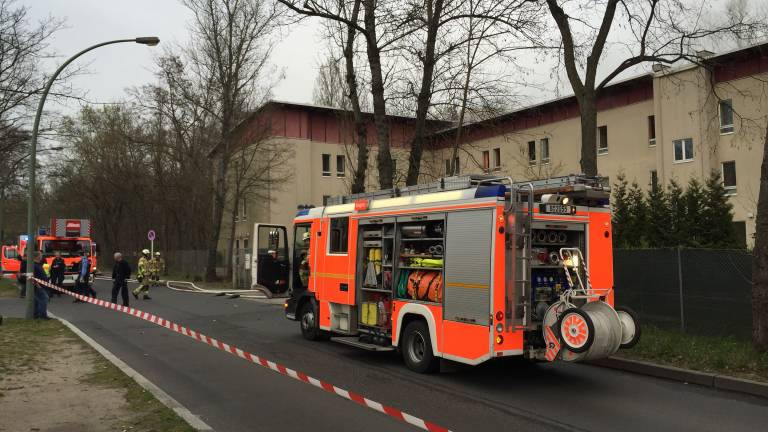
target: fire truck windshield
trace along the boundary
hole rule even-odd
[[[47,256],[52,255],[56,252],[60,252],[62,257],[68,257],[79,256],[84,251],[90,253],[90,241],[86,240],[43,240],[41,246],[43,254]]]

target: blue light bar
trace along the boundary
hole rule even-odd
[[[485,186],[479,186],[476,190],[475,194],[475,198],[498,197],[504,197],[507,188],[503,185],[487,185]]]
[[[306,208],[308,209],[304,209],[298,210],[296,216],[304,216],[309,214],[309,210],[311,209]]]

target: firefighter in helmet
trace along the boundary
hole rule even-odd
[[[138,265],[137,278],[140,285],[132,291],[134,297],[138,299],[139,294],[143,292],[143,299],[147,300],[150,299],[149,294],[149,290],[151,282],[150,278],[151,274],[150,263],[151,255],[148,249],[142,249],[142,255],[139,260]]]
[[[155,252],[155,256],[151,259],[149,265],[150,273],[150,277],[151,283],[153,287],[159,286],[160,277],[165,271],[165,263],[162,257],[160,251]]]

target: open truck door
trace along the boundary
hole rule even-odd
[[[287,230],[285,226],[256,223],[254,227],[254,236],[251,271],[254,289],[265,289],[268,296],[285,293],[289,287],[290,266],[289,251],[287,236]]]
[[[19,254],[16,246],[10,246],[4,245],[1,252],[0,259],[0,273],[17,273],[20,267]]]

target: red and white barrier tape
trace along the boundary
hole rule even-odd
[[[307,375],[217,340],[208,336],[152,314],[133,308],[103,300],[81,295],[44,281],[32,278],[37,283],[69,295],[79,300],[130,315],[150,322],[241,358],[249,362],[269,369],[280,374],[311,385],[333,394],[384,414],[390,417],[430,432],[449,432],[449,429],[443,427],[419,418],[397,409],[366,398],[359,394],[342,389],[326,382]]]

